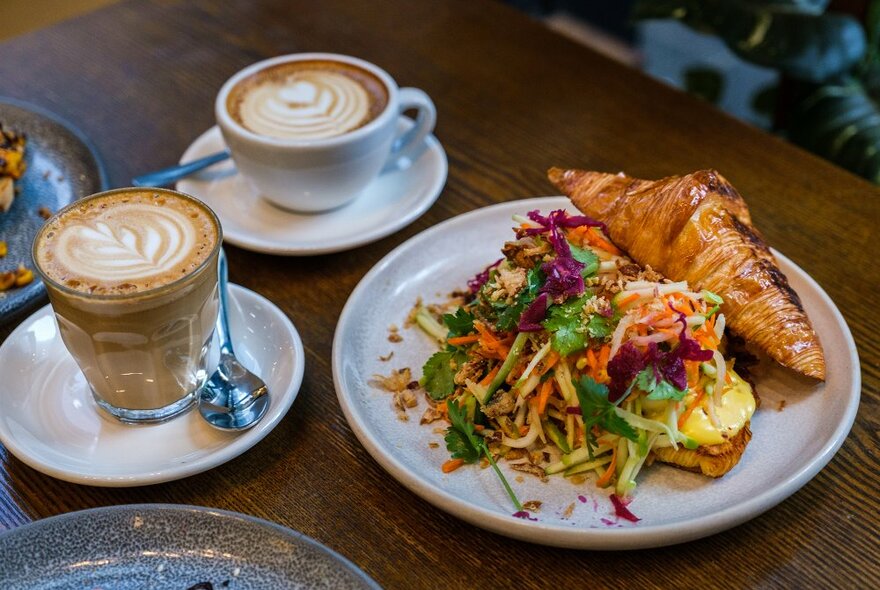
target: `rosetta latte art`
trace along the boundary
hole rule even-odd
[[[135,203],[115,206],[112,216],[99,216],[87,221],[72,223],[58,230],[55,253],[56,261],[67,268],[76,269],[76,273],[83,278],[105,283],[129,281],[140,281],[171,272],[191,256],[195,246],[196,231],[188,217],[176,210]]]
[[[287,76],[284,80],[274,83],[262,84],[251,89],[245,96],[240,107],[240,117],[245,127],[258,134],[287,139],[318,139],[339,135],[360,127],[370,117],[370,98],[367,92],[358,82],[343,74],[329,71],[301,71]]]

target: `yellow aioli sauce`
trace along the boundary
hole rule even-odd
[[[719,423],[720,429],[712,425],[704,405],[714,403],[711,396],[706,396],[700,406],[694,409],[679,431],[695,440],[699,445],[704,446],[720,444],[735,436],[750,419],[755,410],[756,405],[751,386],[743,380],[732,370],[728,369],[727,373],[731,379],[731,383],[725,386],[722,396],[721,405],[714,408]],[[689,402],[697,394],[692,393],[685,399]],[[726,437],[721,435],[726,432]]]

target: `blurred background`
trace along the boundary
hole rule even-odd
[[[735,117],[779,135],[878,184],[880,179],[880,0],[492,0],[506,3],[575,41],[710,102]],[[0,40],[83,13],[118,0],[0,0]]]

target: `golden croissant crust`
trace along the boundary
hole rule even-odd
[[[657,460],[690,471],[716,478],[721,477],[729,471],[739,462],[752,435],[747,422],[733,438],[721,444],[706,446],[701,446],[696,449],[687,449],[680,445],[677,450],[671,447],[653,448],[652,452]]]
[[[584,213],[607,224],[610,238],[641,265],[649,265],[673,280],[686,280],[693,288],[713,290],[725,299],[721,309],[731,330],[757,346],[778,362],[805,375],[821,380],[825,379],[825,361],[821,346],[798,296],[790,286],[765,242],[752,224],[745,202],[733,186],[719,173],[709,170],[652,181],[635,179],[624,175],[551,168],[547,176]]]

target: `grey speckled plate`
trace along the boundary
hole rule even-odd
[[[0,535],[0,587],[21,590],[103,589],[128,590],[210,588],[236,590],[297,588],[376,589],[380,587],[348,560],[305,535],[273,523],[241,514],[193,506],[146,504],[100,508],[61,515],[36,522]]]
[[[38,214],[39,207],[46,207],[53,213],[78,198],[106,189],[108,185],[103,165],[90,141],[80,132],[53,114],[22,102],[0,97],[0,120],[6,128],[27,134],[26,156],[27,170],[21,179],[15,182],[18,193],[10,210],[0,214],[0,239],[8,243],[8,255],[0,261],[0,271],[12,270],[23,264],[32,268],[31,248],[34,237],[44,221]],[[42,282],[37,279],[28,286],[0,293],[0,323],[5,323],[32,307],[45,294]]]

